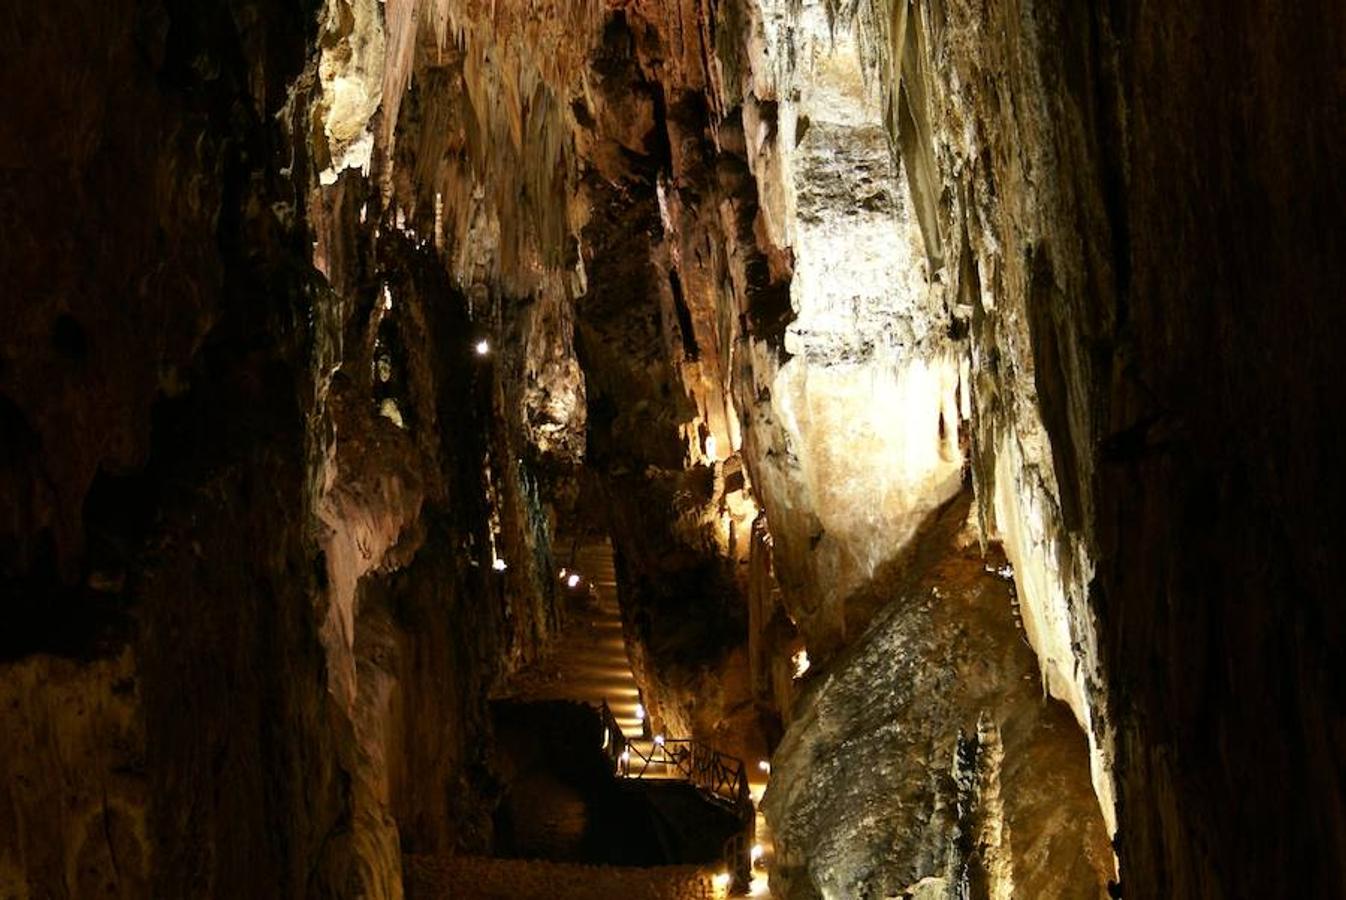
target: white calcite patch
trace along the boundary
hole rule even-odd
[[[995,453],[996,470],[993,505],[998,535],[1011,562],[1025,633],[1039,660],[1045,692],[1068,704],[1089,740],[1092,779],[1109,833],[1117,831],[1116,808],[1109,751],[1105,753],[1087,681],[1100,672],[1095,625],[1085,592],[1093,569],[1080,540],[1062,532],[1054,500],[1040,480],[1033,477],[1038,468],[1025,465],[1017,435],[1006,431]],[[1062,547],[1067,548],[1068,558],[1062,559]]]
[[[848,27],[833,27],[821,3],[809,3],[794,11],[770,1],[762,6],[763,35],[754,88],[773,97],[775,107],[745,102],[744,125],[767,234],[791,248],[794,265],[789,294],[794,317],[784,334],[784,362],[755,347],[754,374],[769,409],[757,411],[757,433],[748,445],[773,533],[782,546],[784,585],[808,630],[842,630],[844,599],[905,548],[929,514],[959,491],[964,461],[959,436],[968,408],[957,344],[947,336],[948,316],[940,286],[929,282],[921,234],[911,211],[907,187],[893,160],[877,87],[866,75],[859,42]]]
[[[374,146],[374,139],[369,124],[383,100],[385,45],[383,4],[374,0],[329,0],[323,12],[322,28],[332,41],[322,49],[318,67],[321,97],[317,105],[331,163],[319,174],[322,185],[334,184],[342,171],[352,167],[367,172]]]

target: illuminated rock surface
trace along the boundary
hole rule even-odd
[[[811,667],[789,731],[775,753],[765,807],[775,840],[776,862],[772,885],[785,898],[894,896],[1101,897],[1112,876],[1112,855],[1102,817],[1090,789],[1085,741],[1066,707],[1041,695],[1033,653],[1021,639],[1011,608],[1013,588],[988,565],[968,533],[954,533],[967,514],[965,500],[944,511],[911,565],[881,574],[868,589],[882,595],[883,608],[866,633],[822,671]]]

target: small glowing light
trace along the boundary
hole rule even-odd
[[[793,677],[797,679],[801,678],[809,669],[811,664],[806,649],[801,649],[792,655],[791,659],[794,669]]]
[[[656,735],[654,738],[655,745],[662,747],[665,745],[665,739],[663,735]]]
[[[507,564],[502,558],[497,557],[493,559],[492,568],[496,571],[505,571],[507,568]]]
[[[603,740],[602,744],[601,749],[606,750],[610,743],[611,736],[609,731],[604,727],[603,734]]]
[[[630,758],[630,752],[625,750],[620,754],[620,762],[624,764],[629,762]]]
[[[707,457],[713,460],[717,459],[717,445],[715,435],[708,435],[705,441],[705,452]]]
[[[719,872],[713,878],[713,883],[716,888],[722,890],[727,888],[730,883],[730,875],[726,872]]]
[[[567,579],[567,585],[572,588],[577,587],[580,581],[580,576],[575,573],[571,573]]]
[[[769,773],[771,769],[770,761],[764,760],[760,760],[758,763],[759,770],[765,773]]]
[[[761,860],[763,853],[763,848],[759,843],[752,846],[750,853],[750,859],[754,864]]]
[[[646,713],[645,709],[641,703],[637,703],[635,710],[635,716],[638,721],[642,721],[645,719]]]
[[[489,342],[485,339],[481,339],[476,343],[475,348],[476,353],[481,356],[484,356],[488,354],[490,350]]]
[[[565,579],[568,573],[567,569],[563,567],[559,570],[558,577],[561,579]]]

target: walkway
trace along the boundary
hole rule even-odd
[[[600,708],[605,702],[623,739],[604,737],[617,772],[645,780],[686,780],[734,805],[737,762],[701,745],[660,735],[646,737],[638,687],[624,643],[612,548],[606,539],[582,544],[575,553],[573,564],[557,573],[563,591],[570,592],[566,626],[546,658],[513,678],[500,696],[525,701],[580,701]],[[753,764],[744,771],[753,801],[760,800],[766,775]],[[753,894],[765,895],[760,871],[754,873]],[[625,752],[620,760],[614,755],[623,748]]]
[[[511,683],[506,692],[509,697],[531,701],[562,700],[580,701],[599,707],[605,700],[628,739],[641,739],[642,725],[637,713],[639,693],[624,644],[611,545],[605,540],[584,545],[577,551],[575,565],[562,578],[562,590],[572,594],[565,629],[548,657],[536,666],[520,673]],[[575,574],[579,580],[572,588],[565,581]]]
[[[639,690],[629,660],[623,636],[612,549],[607,539],[583,544],[576,552],[573,567],[563,570],[562,589],[571,593],[571,602],[566,627],[546,660],[517,675],[504,694],[518,700],[535,701],[560,700],[584,702],[597,708],[606,702],[630,747],[632,759],[631,773],[647,779],[681,779],[673,764],[666,762],[652,735],[646,739],[641,716]],[[572,587],[568,582],[573,576],[579,578]]]

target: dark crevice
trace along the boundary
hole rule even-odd
[[[668,273],[668,281],[678,325],[684,354],[687,360],[693,362],[699,360],[699,352],[691,315],[682,292],[681,282],[676,271],[671,269]]]

